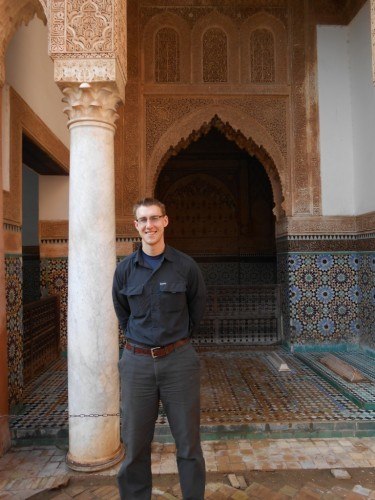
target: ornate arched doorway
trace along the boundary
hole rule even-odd
[[[276,282],[276,260],[274,199],[272,185],[265,169],[261,162],[220,130],[220,122],[213,120],[211,124],[167,160],[159,175],[154,194],[165,202],[171,223],[166,229],[167,242],[194,257],[201,267],[209,290],[208,310],[197,340],[201,344],[271,344],[281,341],[278,289]]]

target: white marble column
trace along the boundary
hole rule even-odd
[[[372,56],[372,69],[373,83],[375,86],[375,0],[371,0],[370,5],[371,26],[371,36]]]
[[[119,352],[117,323],[111,297],[112,279],[116,263],[115,242],[114,161],[114,140],[116,108],[120,100],[113,84],[103,83],[73,84],[63,90],[64,100],[68,105],[65,111],[69,118],[70,142],[69,246],[68,293],[68,389],[69,411],[69,451],[67,455],[67,463],[70,468],[83,471],[91,471],[103,469],[119,461],[124,453],[120,444],[119,415],[119,377],[117,367]]]

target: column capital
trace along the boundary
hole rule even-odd
[[[64,110],[69,119],[68,124],[69,129],[74,124],[81,122],[100,122],[110,126],[115,127],[115,122],[119,116],[116,111],[121,99],[116,86],[113,82],[92,82],[90,83],[71,83],[62,89],[64,96],[63,100],[67,105]]]

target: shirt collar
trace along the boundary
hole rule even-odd
[[[166,259],[172,262],[175,260],[174,257],[174,253],[170,246],[166,245],[165,248],[164,255],[165,259]]]
[[[164,256],[165,259],[170,261],[173,262],[174,260],[174,255],[172,249],[167,245],[165,245]],[[142,246],[140,245],[135,254],[134,261],[135,264],[143,264],[142,250]]]

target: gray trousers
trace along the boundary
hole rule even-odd
[[[160,400],[164,407],[176,446],[176,456],[181,488],[184,500],[203,500],[205,485],[205,464],[200,442],[200,369],[199,358],[192,345],[188,343],[164,357],[154,359],[150,356],[138,354],[125,350],[119,364],[121,383],[122,436],[127,454],[117,476],[121,500],[139,499],[147,500],[151,498],[152,485],[151,462],[151,443],[153,438]]]

